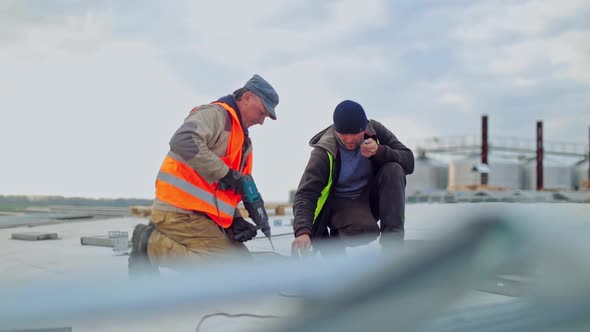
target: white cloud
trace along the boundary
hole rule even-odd
[[[540,78],[545,80],[570,79],[583,83],[588,83],[590,79],[590,30],[579,25],[567,29],[567,25],[558,30],[554,27],[560,23],[584,21],[578,18],[583,12],[590,13],[590,2],[582,0],[561,1],[542,0],[507,3],[485,1],[460,11],[454,15],[458,25],[451,34],[462,43],[459,53],[467,69],[474,73],[496,76],[514,76],[512,80],[516,87],[530,86],[531,82]],[[536,79],[527,76],[532,73],[536,75]]]
[[[503,57],[493,60],[490,66],[493,73],[513,75],[511,74],[520,74],[529,70],[535,65],[546,63],[553,66],[559,67],[559,71],[555,75],[559,78],[566,78],[585,83],[590,83],[590,31],[569,31],[554,37],[529,40],[509,45],[501,49]]]
[[[534,36],[547,31],[552,24],[559,20],[570,17],[585,9],[590,9],[590,3],[585,0],[554,1],[550,0],[531,0],[523,2],[518,2],[506,5],[500,2],[484,2],[460,12],[460,16],[464,23],[459,26],[454,32],[455,36],[463,40],[472,41],[490,41],[508,34],[512,33],[524,36]]]
[[[368,26],[383,26],[386,22],[387,18],[386,13],[384,10],[386,2],[382,0],[372,0],[360,2],[355,0],[345,0],[335,3],[335,14],[333,19],[326,24],[328,27],[328,31],[327,35],[334,35],[338,33],[345,33],[360,28],[364,28]]]
[[[429,124],[418,120],[411,116],[401,116],[389,116],[378,120],[384,125],[404,144],[409,147],[411,146],[411,142],[416,139],[421,138],[431,137],[435,136],[436,130]]]
[[[459,111],[468,113],[473,111],[473,107],[470,98],[464,95],[456,93],[446,93],[439,97],[440,103],[453,107],[459,110]]]
[[[71,52],[71,47],[58,48],[77,38],[77,23],[52,27],[31,28],[28,33],[29,38],[21,44],[9,45],[0,55],[0,70],[3,74],[3,97],[0,101],[3,116],[0,125],[0,139],[3,153],[15,162],[3,163],[0,177],[3,193],[44,194],[60,194],[72,196],[117,197],[152,197],[154,176],[165,153],[170,135],[198,98],[179,82],[160,61],[157,50],[143,43],[120,42],[100,37],[100,48],[86,53]]]
[[[424,89],[428,90],[432,94],[433,100],[438,106],[437,108],[441,106],[445,109],[451,108],[463,113],[472,113],[476,107],[473,99],[468,92],[468,88],[464,82],[461,82],[456,79],[447,77],[442,79],[429,83],[424,86]]]
[[[270,26],[264,22],[279,13],[293,5],[282,1],[257,0],[248,2],[221,1],[206,3],[206,13],[224,12],[222,21],[217,15],[204,15],[205,6],[201,3],[193,3],[189,4],[190,10],[192,32],[196,35],[192,49],[198,54],[219,63],[235,66],[239,64],[264,66],[265,56],[270,50],[279,50],[283,52],[311,52],[330,49],[330,44],[335,40],[340,40],[356,29],[382,25],[386,23],[385,11],[382,10],[386,3],[381,0],[373,0],[362,2],[351,0],[339,1],[331,5],[330,15],[322,21],[320,25],[311,27],[301,26],[294,30],[282,28],[278,26]],[[227,7],[232,7],[232,11],[227,11]],[[228,49],[228,41],[232,42]]]
[[[536,85],[536,81],[535,81],[531,79],[520,77],[516,77],[512,79],[512,86],[519,88],[525,88],[532,87]]]
[[[86,11],[82,15],[57,17],[38,21],[27,21],[24,17],[18,18],[10,18],[2,25],[10,35],[18,37],[18,41],[7,37],[9,45],[18,45],[19,49],[26,50],[20,56],[29,57],[33,60],[41,60],[45,57],[59,52],[70,52],[91,53],[111,38],[110,23],[109,17],[103,14]],[[19,12],[25,10],[17,6],[14,11]]]

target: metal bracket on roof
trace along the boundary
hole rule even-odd
[[[111,239],[113,246],[113,251],[117,254],[127,254],[129,250],[128,246],[129,246],[128,232],[116,231],[109,231],[108,234],[108,238]]]

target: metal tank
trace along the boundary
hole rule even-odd
[[[488,159],[488,186],[500,187],[508,189],[521,189],[522,183],[522,163],[518,160],[502,158],[491,156]],[[481,183],[481,174],[475,170],[477,165],[481,164],[481,160],[479,156],[472,156],[467,158],[452,160],[449,165],[448,180],[449,178],[449,189],[456,189],[462,186],[473,185],[477,185]]]
[[[543,160],[543,188],[551,190],[572,190],[573,174],[573,169],[564,163],[557,160],[545,157]],[[523,167],[524,173],[524,189],[531,190],[536,190],[536,160],[533,159],[526,162]]]
[[[480,184],[480,174],[474,170],[475,166],[480,160],[474,157],[470,157],[468,158],[458,159],[454,159],[449,162],[448,179],[448,188],[451,190],[455,189],[460,186]]]
[[[426,192],[444,189],[446,189],[447,183],[448,166],[444,163],[428,157],[421,151],[415,161],[415,165],[414,172],[406,178],[406,194],[413,194],[419,192]]]
[[[439,189],[446,190],[448,186],[448,174],[449,174],[448,170],[449,168],[448,163],[444,162],[446,163],[439,162],[437,166],[438,173],[439,175],[437,183],[437,189]]]
[[[574,165],[574,180],[573,187],[577,189],[581,188],[582,182],[588,180],[588,174],[589,164],[588,160],[586,160],[578,163]]]

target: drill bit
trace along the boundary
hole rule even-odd
[[[269,241],[273,252],[277,252],[276,251],[270,236],[267,237]]]

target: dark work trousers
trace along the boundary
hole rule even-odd
[[[367,188],[355,199],[334,197],[330,198],[330,206],[331,216],[329,225],[330,229],[330,237],[340,241],[328,241],[320,246],[327,245],[330,249],[325,250],[319,249],[323,252],[336,253],[342,252],[345,246],[357,246],[366,244],[376,239],[381,232],[382,243],[388,239],[401,240],[404,236],[405,197],[406,175],[401,166],[393,161],[382,165],[370,182]],[[377,224],[378,219],[381,223],[381,229]],[[328,242],[341,242],[337,244]]]
[[[405,203],[405,197],[406,175],[400,164],[394,162],[390,162],[382,165],[375,178],[376,182],[372,187],[370,200],[371,204],[371,209],[375,217],[381,221],[381,233],[387,235],[394,235],[399,238],[403,239],[404,235]]]

